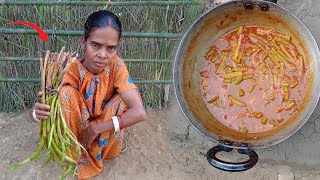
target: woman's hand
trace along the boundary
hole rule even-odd
[[[36,102],[34,106],[31,108],[30,112],[30,116],[33,120],[37,121],[46,119],[48,118],[50,114],[49,109],[50,111],[50,106],[46,104],[43,104],[39,102]],[[40,98],[41,98],[42,94],[42,92],[40,91],[37,93],[37,97]]]
[[[122,114],[123,125],[122,129],[132,125],[142,121],[146,120],[146,113],[144,109],[143,102],[138,90],[136,89],[130,89],[121,93],[121,96],[125,102],[127,106],[127,108],[126,112]],[[82,145],[87,149],[89,149],[90,148],[92,143],[97,136],[102,133],[107,131],[111,131],[114,130],[113,120],[108,120],[110,121],[106,121],[99,123],[92,124],[82,132],[80,140]]]
[[[91,146],[92,143],[97,136],[98,135],[95,130],[93,126],[92,125],[87,128],[83,130],[80,138],[81,143],[85,148],[86,149],[88,150]]]

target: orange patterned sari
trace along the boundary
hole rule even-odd
[[[122,114],[126,109],[126,105],[119,94],[125,91],[136,87],[130,77],[127,69],[122,59],[117,56],[115,56],[107,67],[98,75],[93,75],[83,66],[79,60],[72,62],[65,76],[62,88],[60,93],[60,97],[64,111],[65,118],[67,121],[69,127],[78,138],[79,139],[80,135],[85,128],[94,123],[106,121],[110,121],[112,116]],[[122,137],[115,137],[114,132],[112,131],[108,131],[100,134],[92,143],[87,156],[83,153],[78,162],[78,166],[77,170],[79,179],[84,179],[93,177],[99,174],[103,169],[103,165],[102,160],[117,157],[120,153],[124,133],[122,132]]]

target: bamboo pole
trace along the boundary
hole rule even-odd
[[[131,63],[131,62],[138,63],[173,63],[173,60],[171,59],[123,59],[125,63],[126,62]]]
[[[170,59],[124,59],[123,58],[124,62],[130,63],[134,62],[132,63],[171,63],[174,61]],[[38,62],[39,60],[39,58],[35,57],[0,57],[0,61],[34,61]]]
[[[30,82],[39,83],[40,81],[40,79],[34,78],[2,78],[1,80],[0,78],[0,82]],[[174,82],[171,80],[137,80],[135,81],[134,79],[134,83],[137,84],[171,84]]]
[[[182,1],[132,1],[119,2],[99,1],[20,1],[16,1],[10,0],[12,1],[0,1],[0,5],[72,5],[93,6],[97,6],[101,5],[102,6],[106,5],[111,6],[164,6],[173,5],[171,6],[178,5],[204,5],[204,1]]]
[[[182,37],[182,34],[178,33],[153,33],[133,32],[122,32],[122,37],[127,37],[146,38],[178,38]],[[83,31],[77,30],[43,30],[46,32],[50,35],[70,36],[81,36],[83,35]],[[1,33],[10,34],[29,34],[38,35],[38,32],[34,30],[30,29],[7,28],[0,28],[0,35]]]

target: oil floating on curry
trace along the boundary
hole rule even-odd
[[[256,133],[268,131],[281,125],[291,118],[293,114],[298,112],[306,94],[307,76],[305,57],[289,36],[273,28],[264,26],[242,26],[225,34],[215,41],[204,57],[205,59],[199,76],[201,77],[200,87],[204,102],[211,113],[216,119],[229,128],[245,133]]]

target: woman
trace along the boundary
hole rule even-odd
[[[63,85],[60,92],[60,99],[65,110],[64,114],[70,128],[78,138],[82,144],[89,152],[89,156],[82,155],[78,162],[78,166],[77,170],[79,179],[84,179],[93,177],[99,174],[103,169],[102,159],[106,159],[113,158],[119,155],[122,145],[123,135],[123,130],[118,132],[119,126],[122,129],[142,121],[146,120],[146,115],[139,92],[129,76],[128,71],[123,61],[116,55],[121,35],[121,23],[116,15],[105,10],[92,13],[85,22],[84,35],[81,40],[81,45],[84,53],[84,57],[72,62],[64,78]],[[36,102],[32,109],[32,116],[34,120],[41,119],[46,119],[49,115],[49,105],[43,104]]]

